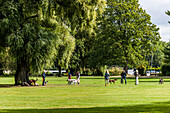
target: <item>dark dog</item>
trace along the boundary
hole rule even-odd
[[[117,79],[113,79],[115,80],[109,80],[110,84],[113,82],[115,85],[115,81],[117,81]]]
[[[163,84],[164,82],[163,78],[162,77],[159,81],[159,84]]]
[[[28,82],[30,82],[30,85],[36,85],[36,81],[38,81],[38,79],[34,80],[35,79],[32,79]]]

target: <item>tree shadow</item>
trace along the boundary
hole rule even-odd
[[[14,84],[0,84],[0,88],[3,88],[14,87]]]
[[[101,77],[86,77],[88,78],[84,77],[79,79],[104,79],[104,76],[103,78]]]
[[[8,110],[9,109],[0,110],[1,111],[8,113],[79,113],[83,112],[88,113],[124,113],[124,112],[128,113],[132,113],[147,112],[153,113],[153,112],[157,113],[161,112],[162,113],[168,113],[170,110],[170,101],[166,102],[161,102],[149,104],[138,105],[130,106],[131,105],[127,106],[117,107],[113,106],[109,107],[100,107],[84,108],[65,108],[49,109],[17,109],[19,110],[10,109]]]

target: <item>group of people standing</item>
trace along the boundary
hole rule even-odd
[[[124,80],[126,85],[127,83],[126,77],[127,75],[124,69],[121,74],[121,83],[123,84]],[[108,85],[109,87],[109,83],[110,75],[108,70],[106,70],[105,77],[105,86]],[[138,85],[139,84],[138,77],[139,73],[138,75],[138,70],[136,69],[134,69],[135,83],[135,85]],[[42,77],[43,79],[42,84],[44,87],[45,83],[45,79],[46,75],[45,72],[43,72]],[[80,80],[80,74],[78,71],[76,74],[77,80]],[[70,72],[68,75],[68,79],[71,79],[71,75],[72,76]]]
[[[80,75],[79,70],[76,74],[77,81],[78,80],[80,80]],[[71,79],[72,75],[71,73],[68,73],[68,79]]]
[[[121,74],[121,83],[123,84],[124,80],[126,85],[127,83],[126,77],[127,75],[124,69]],[[109,83],[110,75],[108,70],[106,70],[105,77],[105,86],[108,85],[109,87]],[[138,85],[139,84],[138,77],[139,76],[138,71],[137,69],[134,69],[135,83],[135,85]]]

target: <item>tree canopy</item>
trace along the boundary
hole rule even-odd
[[[69,58],[74,48],[74,39],[70,33],[75,34],[78,29],[83,29],[86,27],[91,28],[91,26],[95,25],[95,20],[97,13],[102,12],[103,8],[105,5],[105,0],[96,0],[98,1],[90,0],[84,0],[86,1],[78,0],[1,0],[0,3],[1,6],[0,11],[0,23],[1,21],[0,27],[1,37],[0,42],[5,42],[0,45],[4,47],[10,47],[9,52],[12,56],[16,58],[17,68],[15,79],[15,83],[16,85],[23,82],[28,82],[28,76],[29,72],[34,72],[38,73],[46,66],[52,65],[53,59],[59,58],[60,60],[59,64],[63,64],[64,60],[68,59],[65,63],[68,65]],[[61,54],[61,49],[64,51]],[[64,54],[68,53],[69,55]]]
[[[29,74],[41,74],[42,70],[46,68],[50,68],[52,66],[57,66],[61,71],[61,68],[69,69],[78,69],[83,68],[100,69],[101,66],[110,65],[121,65],[127,70],[127,65],[135,66],[146,63],[148,57],[152,56],[155,49],[160,38],[159,32],[159,28],[151,22],[150,15],[146,13],[146,11],[141,8],[137,0],[1,0],[0,3],[0,55],[1,60],[0,65],[4,66],[10,64],[15,64],[12,66],[16,67],[15,82],[16,85],[20,84],[23,82],[29,82]],[[162,53],[157,50],[158,56]],[[10,62],[5,62],[7,58]],[[169,11],[165,12],[170,15]],[[157,66],[161,62],[157,62]],[[156,52],[154,58],[156,58]]]
[[[151,49],[151,44],[156,44],[156,41],[159,41],[160,37],[158,32],[159,28],[155,27],[157,26],[151,23],[150,17],[140,6],[138,3],[138,0],[130,1],[107,0],[107,5],[108,5],[101,19],[101,21],[98,25],[98,29],[97,30],[98,34],[96,40],[95,45],[91,53],[93,53],[90,55],[97,57],[96,61],[94,59],[89,62],[93,61],[93,66],[94,64],[99,65],[114,65],[112,64],[124,65],[126,69],[127,64],[132,65],[136,65],[144,58],[146,53],[148,53]]]

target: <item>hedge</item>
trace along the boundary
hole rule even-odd
[[[170,64],[163,64],[161,69],[162,73],[162,75],[169,76],[170,76]]]

